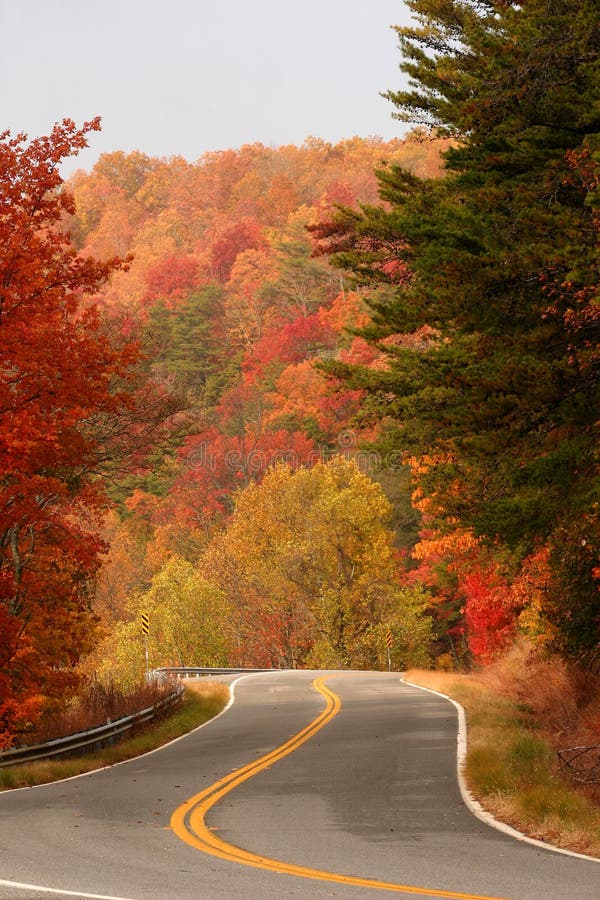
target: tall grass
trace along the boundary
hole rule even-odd
[[[173,683],[165,681],[144,682],[133,689],[125,691],[113,682],[101,682],[92,679],[65,709],[48,713],[26,732],[18,735],[18,744],[36,744],[88,730],[125,716],[131,715],[158,703],[173,691]]]
[[[526,712],[530,713],[531,721],[541,724],[555,747],[588,743],[597,743],[600,739],[600,675],[569,664],[557,656],[543,656],[535,652],[527,642],[519,641],[510,651],[478,674],[480,680],[496,692],[508,697],[521,704]]]

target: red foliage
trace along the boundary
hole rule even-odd
[[[291,603],[285,607],[274,603],[268,598],[257,596],[245,596],[239,610],[240,636],[237,664],[243,666],[284,668],[295,667],[297,660],[304,659],[314,640],[311,629],[312,624],[306,609],[298,604]]]
[[[99,545],[86,522],[102,498],[89,477],[102,456],[96,425],[121,412],[127,404],[125,394],[110,387],[116,380],[125,381],[135,348],[113,350],[94,307],[83,308],[82,296],[93,294],[121,262],[115,259],[104,263],[77,256],[60,224],[73,210],[73,198],[61,186],[58,163],[85,145],[87,132],[99,129],[99,119],[86,124],[79,131],[69,119],[54,127],[52,135],[27,142],[26,135],[0,136],[0,282],[3,287],[0,309],[0,339],[3,350],[0,372],[0,655],[3,664],[0,685],[0,742],[9,743],[14,729],[24,727],[40,710],[42,704],[67,694],[74,684],[73,666],[88,647],[94,631],[86,594],[86,579],[94,572]]]
[[[509,597],[508,584],[492,568],[485,570],[475,569],[461,579],[460,587],[465,595],[465,616],[470,650],[477,662],[488,663],[512,642],[516,629],[516,618],[514,609]]]
[[[266,331],[256,345],[246,352],[243,362],[243,370],[246,383],[252,383],[264,377],[270,368],[281,369],[287,365],[299,362],[311,355],[321,348],[330,348],[335,346],[335,334],[328,324],[317,313],[307,316],[300,316],[292,321],[281,322]]]
[[[210,276],[223,283],[227,282],[230,276],[232,268],[238,254],[245,250],[259,248],[262,242],[262,226],[256,219],[248,218],[243,218],[232,223],[227,223],[215,233],[208,247],[208,255]]]
[[[324,214],[332,214],[337,206],[350,207],[355,206],[356,200],[356,191],[349,183],[338,181],[334,181],[329,184],[326,189],[320,200],[320,206]]]
[[[269,467],[282,460],[293,466],[306,465],[317,461],[318,453],[313,441],[300,432],[289,432],[284,430],[266,431],[259,429],[255,422],[243,422],[243,411],[235,405],[240,403],[239,392],[234,392],[225,406],[229,411],[229,417],[221,420],[222,431],[215,426],[188,438],[179,452],[180,471],[168,495],[158,506],[153,516],[153,522],[162,524],[174,521],[209,535],[213,523],[231,511],[233,492],[253,481],[260,481]]]
[[[481,545],[477,538],[468,530],[457,529],[447,535],[428,527],[420,532],[420,541],[413,550],[413,557],[419,561],[418,567],[409,571],[404,578],[408,584],[423,584],[432,590],[432,608],[441,634],[449,634],[451,638],[466,639],[469,650],[477,662],[487,663],[507,646],[515,634],[520,601],[512,595],[509,583],[502,576],[491,551]],[[413,470],[427,467],[429,462],[413,460]],[[418,492],[412,497],[417,506],[422,507]],[[431,518],[427,504],[424,509],[426,521]]]
[[[164,300],[167,308],[173,308],[179,300],[185,299],[199,285],[198,262],[193,256],[185,256],[171,255],[162,259],[146,273],[146,292],[142,301],[142,306],[149,306],[159,300]]]
[[[340,354],[341,361],[357,365],[371,366],[380,356],[380,352],[365,340],[359,337],[355,337],[352,341],[351,345],[347,350],[343,350]]]

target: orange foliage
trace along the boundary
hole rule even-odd
[[[318,313],[320,319],[334,332],[341,338],[347,329],[359,329],[365,326],[369,321],[370,317],[365,307],[364,300],[356,293],[351,291],[338,294],[329,307],[321,308]]]

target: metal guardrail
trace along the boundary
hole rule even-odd
[[[78,752],[93,752],[116,741],[122,735],[140,724],[150,721],[167,707],[175,705],[181,699],[184,688],[179,684],[176,689],[166,698],[156,704],[130,716],[125,716],[93,729],[43,743],[15,748],[0,752],[0,768],[18,764],[53,758]],[[197,667],[196,667],[162,667],[150,672],[148,678],[167,680],[174,677],[189,677],[238,674],[246,674],[275,671],[271,669]]]
[[[15,748],[0,752],[0,768],[17,764],[52,758],[77,752],[92,752],[114,742],[126,732],[143,723],[150,721],[167,708],[176,705],[181,699],[184,689],[182,685],[178,685],[172,693],[158,703],[131,715],[120,718],[93,729],[43,743]]]
[[[248,668],[229,668],[207,667],[163,667],[152,671],[150,677],[154,674],[170,676],[189,677],[219,675],[242,674],[263,673],[275,671],[281,671],[271,668],[266,669]]]

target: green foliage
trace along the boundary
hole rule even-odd
[[[222,666],[228,662],[228,623],[230,611],[222,593],[202,577],[191,564],[174,556],[155,576],[148,591],[132,596],[129,601],[130,620],[117,625],[101,650],[103,660],[98,673],[100,678],[105,676],[126,687],[135,685],[143,675],[145,667],[145,640],[141,627],[141,616],[143,612],[149,616],[150,630],[148,637],[149,665],[153,669],[162,666]]]
[[[343,643],[337,639],[340,621],[344,622],[347,632],[349,623],[357,618],[356,601],[330,592],[320,597],[315,605],[316,614],[320,624],[320,635],[308,655],[307,664],[316,668],[342,668],[349,666],[357,668],[385,670],[388,665],[386,638],[388,631],[392,636],[392,646],[390,650],[390,661],[393,671],[402,671],[410,667],[427,667],[431,661],[429,650],[432,640],[432,618],[425,613],[431,598],[421,587],[401,588],[390,584],[387,594],[380,588],[376,603],[377,613],[366,626],[361,621],[349,640],[348,633],[343,634]]]
[[[598,670],[598,624],[600,620],[600,599],[598,561],[600,557],[600,546],[597,535],[597,524],[590,515],[582,515],[578,520],[557,528],[553,536],[553,547],[550,559],[554,576],[549,586],[544,613],[557,631],[555,646],[567,656],[580,658],[583,663],[591,669]]]
[[[596,646],[600,621],[600,593],[589,562],[578,573],[564,549],[564,530],[585,515],[588,553],[600,553],[600,482],[598,470],[599,360],[591,351],[600,336],[598,308],[598,222],[594,209],[598,175],[582,172],[600,146],[597,92],[600,74],[599,23],[595,3],[585,0],[517,3],[410,0],[418,25],[398,29],[404,70],[412,78],[410,90],[388,93],[402,120],[443,128],[456,142],[446,155],[446,172],[440,181],[422,180],[394,165],[380,172],[381,196],[388,208],[364,207],[361,214],[346,211],[338,221],[338,263],[353,268],[360,283],[393,285],[371,299],[375,323],[362,334],[387,357],[387,367],[374,370],[331,362],[329,371],[368,393],[363,416],[385,423],[388,447],[431,460],[419,483],[444,523],[469,528],[492,544],[505,543],[518,558],[533,552],[542,540],[554,548],[555,596],[567,584],[573,600],[561,614],[559,602],[553,608],[564,651],[578,655]],[[394,287],[398,265],[410,274]],[[388,339],[397,334],[413,337],[412,343]],[[428,327],[427,340],[413,340]]]
[[[307,315],[315,311],[343,288],[345,282],[322,261],[314,258],[311,243],[306,232],[307,209],[301,209],[291,217],[285,232],[273,234],[272,241],[276,264],[274,275],[263,287],[264,296],[283,310],[287,309],[289,315],[299,314]]]
[[[411,502],[411,486],[410,471],[407,466],[396,464],[393,454],[390,458],[390,466],[383,466],[372,473],[373,479],[380,484],[392,507],[392,517],[389,525],[394,529],[396,546],[405,552],[413,548],[417,541],[422,522],[420,513]]]
[[[222,289],[215,285],[209,285],[174,304],[169,304],[165,301],[159,301],[150,307],[147,330],[155,346],[152,356],[154,371],[170,382],[173,390],[191,402],[203,397],[210,379],[223,368],[224,359],[223,348],[217,333],[218,318],[222,301]]]

